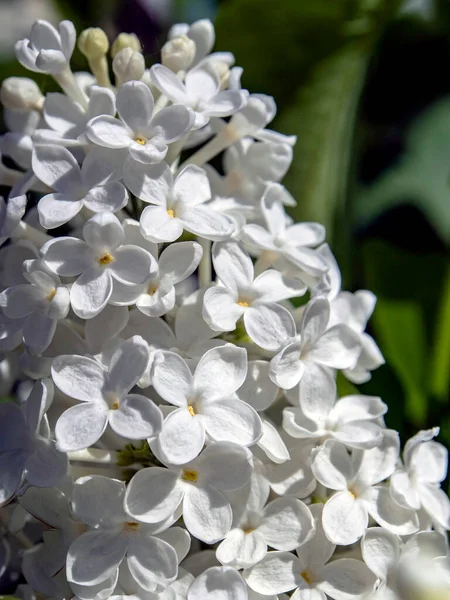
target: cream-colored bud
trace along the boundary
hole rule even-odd
[[[192,64],[196,53],[196,46],[194,41],[185,35],[179,35],[168,41],[164,45],[161,51],[161,58],[162,64],[171,70],[176,73],[180,71],[185,70]]]
[[[89,28],[83,31],[82,31],[78,38],[78,47],[83,54],[90,60],[97,60],[106,55],[109,48],[109,42],[105,32],[99,28]]]
[[[5,108],[21,112],[33,110],[41,110],[44,101],[44,97],[35,81],[28,78],[16,77],[11,77],[6,79],[2,83],[0,93],[0,100]]]
[[[221,88],[223,89],[227,88],[229,80],[230,74],[230,70],[228,65],[224,62],[218,61],[214,61],[212,64],[214,70],[217,74],[220,80],[221,84]]]
[[[140,80],[144,74],[145,70],[145,61],[142,54],[128,47],[123,49],[117,53],[113,61],[112,66],[114,72],[116,76],[116,83],[120,85],[129,81],[136,80]]]
[[[120,33],[117,37],[113,43],[111,47],[111,55],[113,59],[121,50],[126,48],[130,48],[136,52],[141,52],[142,48],[141,44],[137,36],[133,33]]]

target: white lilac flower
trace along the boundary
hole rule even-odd
[[[57,421],[55,432],[59,448],[64,451],[78,450],[90,447],[100,438],[109,424],[116,433],[124,438],[137,439],[152,438],[160,432],[162,420],[161,411],[149,398],[130,392],[142,376],[147,367],[149,356],[147,344],[137,335],[121,344],[112,356],[107,369],[93,359],[85,356],[63,355],[56,358],[52,364],[52,377],[55,384],[62,392],[81,403],[66,410]]]
[[[143,166],[137,163],[126,165],[124,172],[124,180],[129,190],[139,198],[151,204],[143,210],[140,221],[142,235],[148,240],[155,243],[164,242],[172,242],[178,239],[185,230],[210,240],[223,240],[229,238],[234,230],[234,223],[227,217],[219,213],[208,206],[207,201],[211,199],[211,193],[208,179],[204,170],[194,166],[189,166],[183,169],[175,179],[170,169],[165,163],[155,166]]]
[[[175,353],[163,351],[157,353],[153,361],[152,378],[152,385],[162,398],[176,407],[165,419],[158,440],[159,449],[165,461],[174,464],[183,464],[196,458],[204,446],[207,435],[210,440],[233,442],[247,447],[255,443],[261,435],[261,421],[255,410],[248,404],[232,397],[233,393],[243,384],[247,371],[247,357],[246,350],[227,344],[206,352],[200,360],[193,374],[185,360]]]
[[[162,162],[168,150],[168,144],[180,139],[191,129],[193,122],[193,113],[183,106],[174,106],[165,108],[154,115],[154,102],[152,94],[147,85],[138,81],[131,81],[120,87],[116,99],[116,107],[119,114],[120,120],[108,115],[99,115],[87,123],[86,134],[90,141],[102,147],[118,150],[128,150],[129,156],[134,160],[147,164]]]
[[[119,181],[108,181],[112,170],[104,168],[105,164],[96,153],[89,153],[83,162],[81,168],[72,154],[66,148],[56,145],[48,144],[35,146],[32,160],[33,170],[40,180],[56,191],[43,197],[38,204],[39,217],[41,225],[47,229],[58,227],[74,218],[84,206],[94,213],[109,211],[114,213],[126,206],[128,199],[127,189]]]
[[[125,304],[135,304],[138,309],[149,317],[161,317],[174,308],[176,299],[175,285],[183,281],[196,270],[202,256],[202,248],[197,242],[180,242],[171,245],[163,250],[158,260],[157,270],[144,284],[137,286],[117,286],[112,295],[111,299],[116,305]]]
[[[290,436],[301,439],[322,442],[329,438],[333,438],[341,442],[350,448],[370,449],[380,444],[383,436],[381,427],[377,421],[387,412],[387,406],[377,397],[358,395],[352,395],[346,396],[336,401],[336,385],[333,377],[329,373],[324,379],[328,384],[317,389],[315,395],[311,395],[308,402],[306,398],[298,398],[298,388],[294,388],[295,395],[288,391],[288,397],[301,406],[288,407],[283,410],[283,427]]]
[[[284,190],[280,184],[273,184],[266,187],[264,194],[261,200],[261,212],[264,222],[265,228],[258,224],[248,224],[242,230],[241,234],[242,240],[259,254],[264,253],[270,257],[269,263],[273,263],[281,257],[287,260],[295,267],[313,276],[321,276],[329,269],[326,262],[314,248],[323,242],[325,238],[325,228],[318,223],[299,223],[291,225],[288,224],[283,206]]]
[[[53,398],[53,387],[51,381],[47,380],[35,382],[23,412],[18,405],[11,402],[0,402],[0,505],[8,502],[17,493],[24,477],[29,484],[40,487],[50,487],[58,484],[66,474],[68,464],[66,455],[56,450],[54,442],[48,437],[48,427],[45,422],[45,413]]]
[[[315,477],[325,487],[336,492],[325,504],[322,517],[323,528],[329,540],[336,544],[349,545],[361,538],[369,523],[369,515],[382,526],[399,535],[407,535],[416,532],[420,526],[415,510],[400,507],[391,497],[388,487],[379,484],[389,477],[394,471],[398,460],[399,446],[398,434],[391,430],[384,430],[382,443],[377,447],[367,450],[353,450],[351,457],[345,446],[336,440],[330,439],[317,449],[313,451],[312,468]]]
[[[62,21],[59,25],[59,33],[49,22],[42,20],[38,20],[33,25],[30,32],[30,39],[26,38],[17,42],[15,46],[16,57],[21,64],[28,70],[53,74],[57,74],[67,68],[75,46],[76,36],[76,32],[72,21]]]
[[[45,265],[53,272],[64,277],[79,276],[71,288],[70,297],[73,310],[81,318],[91,318],[98,314],[106,305],[112,293],[114,280],[127,284],[142,284],[152,272],[155,262],[151,254],[140,247],[124,244],[125,238],[124,230],[118,219],[112,213],[102,212],[89,219],[82,228],[85,241],[71,237],[63,237],[52,239],[41,248]]]
[[[273,304],[292,297],[304,295],[306,288],[299,280],[284,278],[277,270],[267,270],[255,278],[253,264],[250,257],[237,242],[232,241],[222,243],[215,243],[212,249],[212,257],[214,269],[221,284],[207,289],[204,297],[203,314],[204,319],[213,330],[220,331],[231,331],[235,329],[237,321],[242,317],[248,334],[252,337],[252,332],[258,327],[252,326],[254,321],[263,318],[258,313],[260,307],[265,305],[268,310]],[[253,340],[258,343],[257,339]]]
[[[400,506],[416,510],[422,509],[426,514],[428,518],[436,527],[446,530],[450,528],[450,502],[448,496],[441,488],[441,482],[446,478],[448,465],[448,451],[443,445],[432,440],[439,432],[439,428],[419,432],[406,443],[403,454],[405,466],[397,470],[391,477],[390,487],[391,495]]]
[[[59,277],[44,271],[41,261],[36,259],[26,262],[31,263],[23,276],[30,283],[16,285],[7,289],[0,294],[0,303],[6,316],[11,319],[20,319],[23,327],[23,341],[27,350],[31,354],[38,355],[45,351],[52,341],[58,322],[67,316],[70,306],[69,291],[66,285],[62,285]]]
[[[314,536],[315,530],[315,524],[310,510],[303,502],[292,497],[278,498],[266,504],[269,492],[269,488],[266,482],[260,478],[252,477],[249,493],[243,488],[230,497],[233,507],[238,507],[233,512],[233,526],[217,549],[216,556],[223,565],[231,566],[238,569],[251,567],[259,562],[267,554],[268,546],[276,550],[292,551],[302,545]],[[241,496],[244,490],[245,497]]]
[[[233,90],[221,90],[221,83],[217,74],[210,66],[206,65],[191,70],[186,74],[184,83],[169,69],[161,65],[154,65],[150,72],[152,80],[156,87],[175,104],[189,107],[194,112],[195,118],[193,128],[198,129],[205,126],[209,121],[209,117],[222,117],[229,116],[238,111],[245,103],[246,97],[241,92]]]
[[[92,475],[80,478],[75,482],[72,495],[72,510],[75,517],[93,529],[84,533],[74,541],[68,550],[66,568],[68,581],[72,584],[76,593],[76,586],[94,586],[103,582],[117,573],[119,566],[125,557],[131,574],[140,586],[151,592],[161,592],[176,579],[178,562],[175,550],[169,543],[152,535],[158,533],[159,527],[134,521],[124,510],[125,484],[121,481],[101,476]]]
[[[244,573],[245,578],[250,587],[257,592],[265,596],[295,590],[291,597],[295,600],[308,600],[312,598],[319,600],[325,600],[328,596],[335,600],[346,600],[350,598],[360,598],[372,591],[375,584],[375,577],[362,561],[351,558],[343,558],[330,561],[335,549],[334,544],[328,540],[321,525],[322,504],[311,506],[311,510],[316,520],[315,536],[296,550],[297,555],[283,551],[269,552],[260,562]]]
[[[182,504],[183,520],[188,531],[198,539],[211,544],[223,539],[230,529],[232,522],[232,511],[230,503],[224,492],[232,491],[241,488],[248,480],[251,474],[250,454],[248,450],[230,442],[217,442],[208,446],[195,461],[189,462],[181,467],[172,466],[168,469],[157,467],[148,468],[137,472],[128,486],[124,503],[125,509],[133,518],[146,523],[158,523],[169,517]]]

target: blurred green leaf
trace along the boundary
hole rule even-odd
[[[441,294],[437,299],[438,305],[438,310],[434,333],[434,341],[432,351],[430,382],[429,390],[434,397],[443,402],[449,399],[450,387],[450,268],[448,268]]]
[[[356,395],[360,394],[359,390],[354,384],[347,380],[340,370],[337,375],[337,393],[339,398],[349,395]]]
[[[414,121],[407,136],[405,153],[394,167],[387,171],[371,186],[360,190],[355,199],[355,212],[358,225],[365,225],[393,206],[408,202],[416,205],[427,217],[437,232],[446,243],[450,243],[450,98],[444,98],[433,105]]]

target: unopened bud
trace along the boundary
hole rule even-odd
[[[161,51],[161,59],[164,66],[176,73],[180,71],[185,70],[192,64],[196,53],[196,46],[194,41],[185,35],[180,35],[166,42]]]
[[[112,63],[112,67],[117,79],[116,83],[120,85],[129,81],[136,80],[140,80],[144,74],[145,70],[145,62],[142,54],[128,47],[123,49],[117,53]]]
[[[16,77],[11,77],[3,80],[0,92],[0,100],[5,108],[17,111],[24,112],[32,110],[39,110],[42,108],[44,97],[35,81],[28,78]]]
[[[99,28],[88,28],[79,35],[78,42],[78,47],[82,53],[90,60],[97,60],[106,55],[109,48],[109,42],[105,32]]]
[[[120,33],[117,37],[113,43],[111,47],[111,55],[113,59],[122,49],[129,48],[137,52],[141,52],[142,48],[141,44],[137,36],[133,33]]]
[[[224,89],[228,87],[229,80],[230,76],[230,71],[229,67],[225,62],[219,61],[214,61],[212,64],[214,70],[218,76],[220,80],[221,84],[221,88]]]

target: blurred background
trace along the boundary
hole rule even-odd
[[[378,297],[378,305],[369,326],[388,363],[373,373],[372,381],[359,387],[361,393],[379,395],[389,406],[388,425],[400,431],[403,442],[418,429],[441,425],[440,441],[450,447],[450,261],[450,0],[33,0],[0,0],[0,77],[25,74],[12,55],[14,41],[25,36],[36,17],[56,22],[63,18],[71,19],[79,31],[89,26],[102,26],[112,39],[121,31],[136,33],[141,38],[148,64],[158,61],[158,53],[170,25],[208,17],[216,23],[216,50],[231,50],[244,70],[243,87],[275,96],[279,112],[271,127],[298,137],[292,166],[284,182],[299,204],[292,212],[295,219],[319,221],[327,226],[329,242],[341,266],[346,290],[371,289]],[[86,69],[83,56],[75,52],[73,69]],[[354,392],[354,387],[341,379],[341,394]],[[41,80],[42,88],[48,90],[49,78]]]

